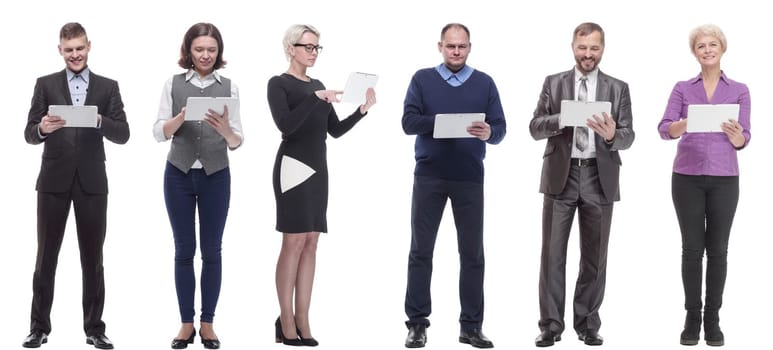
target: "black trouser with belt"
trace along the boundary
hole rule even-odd
[[[567,248],[575,213],[579,212],[580,256],[580,266],[574,290],[573,305],[573,327],[578,334],[591,330],[598,331],[601,325],[599,310],[604,298],[608,246],[614,202],[607,200],[602,190],[595,158],[585,159],[572,158],[568,179],[563,192],[557,195],[545,194],[543,204],[542,245],[539,286],[540,319],[538,324],[541,330],[549,330],[559,333],[565,330],[564,315],[565,307]]]

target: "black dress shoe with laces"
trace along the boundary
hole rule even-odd
[[[578,339],[584,342],[584,344],[591,346],[598,346],[603,344],[603,337],[600,336],[596,330],[592,330],[588,329],[578,334]]]
[[[562,336],[557,332],[549,330],[543,330],[540,334],[535,340],[535,345],[538,347],[546,347],[553,346],[555,342],[560,341]]]
[[[187,348],[188,344],[193,344],[196,332],[195,327],[192,331],[192,332],[188,338],[184,339],[174,338],[171,343],[171,348],[174,349],[183,349]]]
[[[22,346],[26,348],[38,348],[43,344],[47,343],[47,334],[41,330],[36,329],[31,331],[31,332],[25,339]]]
[[[460,343],[469,344],[474,347],[479,348],[493,348],[493,343],[482,333],[481,329],[473,329],[469,330],[464,330],[460,332],[459,341]]]
[[[409,332],[405,341],[405,348],[420,348],[425,346],[427,339],[426,330],[427,326],[423,324],[408,325]]]
[[[114,347],[113,343],[109,339],[104,333],[93,335],[87,337],[86,342],[88,345],[92,345],[98,349],[113,349]]]

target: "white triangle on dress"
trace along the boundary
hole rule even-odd
[[[280,184],[281,192],[283,193],[301,184],[314,174],[316,171],[302,162],[289,156],[283,155],[280,168]]]

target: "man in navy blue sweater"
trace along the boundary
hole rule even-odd
[[[416,135],[414,181],[411,218],[412,234],[405,305],[409,332],[404,346],[410,348],[424,347],[426,341],[426,329],[429,325],[428,317],[431,312],[430,288],[433,252],[439,226],[446,203],[450,198],[457,231],[458,248],[461,262],[459,288],[461,307],[459,341],[480,348],[491,348],[494,344],[481,333],[484,301],[483,294],[484,268],[483,233],[483,162],[487,143],[498,144],[505,136],[506,124],[496,85],[491,77],[465,64],[471,49],[469,30],[463,24],[451,23],[442,29],[438,50],[443,54],[444,62],[438,66],[419,70],[413,76],[405,98],[402,125],[406,135]],[[468,138],[433,138],[436,115],[446,113],[485,113],[485,121],[474,122],[467,128]]]

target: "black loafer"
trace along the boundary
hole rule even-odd
[[[98,349],[112,349],[114,348],[113,344],[106,335],[102,333],[103,334],[98,334],[87,337],[86,342],[88,345],[92,345]]]
[[[425,346],[427,339],[426,330],[427,326],[423,324],[416,324],[408,326],[409,330],[405,343],[405,348],[420,348]]]
[[[600,336],[596,330],[586,330],[578,335],[578,339],[584,342],[584,344],[591,346],[598,346],[603,344],[603,337]]]
[[[38,348],[43,344],[47,343],[47,334],[41,330],[35,329],[30,332],[30,333],[25,339],[22,346],[26,348]]]
[[[555,342],[560,341],[562,336],[557,332],[549,330],[543,330],[540,334],[535,340],[535,345],[538,347],[546,347],[553,346]]]
[[[481,329],[473,329],[465,331],[464,330],[460,332],[459,341],[460,343],[469,344],[474,347],[479,348],[493,348],[493,343],[482,333]]]

